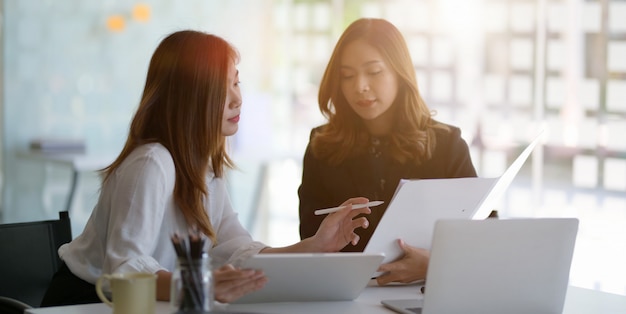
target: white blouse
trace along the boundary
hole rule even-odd
[[[161,144],[153,143],[143,145],[135,149],[123,162],[102,186],[99,199],[82,233],[72,241],[60,247],[58,251],[61,258],[75,275],[88,282],[94,283],[102,274],[124,272],[147,272],[154,273],[160,270],[174,271],[177,256],[170,238],[174,232],[187,235],[188,226],[182,214],[174,202],[175,167],[169,151]],[[210,170],[206,177],[208,198],[203,202],[216,233],[217,245],[213,246],[209,243],[207,249],[215,267],[228,263],[237,265],[267,246],[261,243],[253,241],[250,235],[241,224],[232,207],[223,179],[215,177]]]

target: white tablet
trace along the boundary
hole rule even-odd
[[[478,177],[413,180],[403,180],[399,185],[387,209],[364,250],[367,254],[381,252],[385,254],[384,264],[400,258],[403,253],[397,243],[397,239],[402,239],[411,246],[430,249],[435,221],[442,219],[474,219],[479,220],[487,218],[507,189],[535,147],[540,142],[543,130],[525,149],[507,169],[502,176],[495,178],[482,178]]]
[[[262,269],[269,280],[262,289],[244,296],[232,303],[290,302],[311,301],[331,301],[352,300],[356,298],[366,286],[368,282],[377,269],[385,256],[381,253],[372,254],[362,253],[315,253],[259,254],[243,263],[242,268]]]

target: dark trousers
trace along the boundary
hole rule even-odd
[[[97,295],[94,285],[87,282],[81,279],[72,273],[64,262],[60,269],[55,273],[43,299],[40,307],[58,306],[79,304],[96,303],[102,302]]]

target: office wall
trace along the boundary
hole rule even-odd
[[[30,140],[43,137],[84,139],[87,145],[88,154],[103,156],[116,154],[123,144],[131,117],[139,101],[150,56],[160,39],[170,32],[188,28],[219,34],[237,46],[245,57],[240,65],[242,73],[263,73],[249,69],[263,57],[257,41],[263,37],[255,35],[263,31],[264,10],[268,7],[264,1],[216,1],[195,0],[182,2],[165,0],[138,2],[107,0],[81,0],[53,1],[31,0],[7,0],[2,2],[3,91],[1,121],[3,187],[1,212],[3,221],[10,222],[55,217],[57,211],[64,208],[71,174],[67,166],[36,162],[20,156],[21,152],[28,151]],[[98,178],[91,174],[81,174],[81,179],[91,184],[83,185],[75,203],[77,213],[83,210],[88,212],[95,201],[98,189]],[[132,16],[137,4],[148,7],[148,19]],[[120,18],[124,26],[118,30],[107,24],[110,18]],[[259,81],[252,76],[242,76],[246,82]],[[245,92],[253,93],[254,84],[247,84]]]

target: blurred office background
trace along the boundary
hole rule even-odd
[[[0,0],[0,45],[2,49],[0,95],[1,185],[0,223],[56,218],[58,211],[70,208],[74,234],[79,234],[98,197],[99,179],[93,170],[106,165],[122,148],[130,120],[141,95],[149,58],[161,38],[175,30],[191,28],[218,34],[237,46],[243,58],[239,66],[244,101],[239,133],[231,139],[232,154],[240,169],[228,173],[231,196],[242,222],[256,238],[274,246],[298,241],[297,188],[300,182],[301,160],[311,128],[324,122],[316,104],[318,83],[338,36],[349,23],[360,17],[381,17],[390,20],[403,32],[410,47],[422,95],[440,120],[461,127],[480,176],[498,177],[542,127],[546,132],[545,141],[537,148],[499,204],[500,217],[579,217],[580,227],[570,278],[573,285],[626,295],[626,169],[626,0],[241,0],[133,1],[111,0]],[[81,139],[86,145],[86,154],[73,164],[50,161],[29,151],[29,142],[39,138]],[[74,183],[76,192],[68,199]]]

